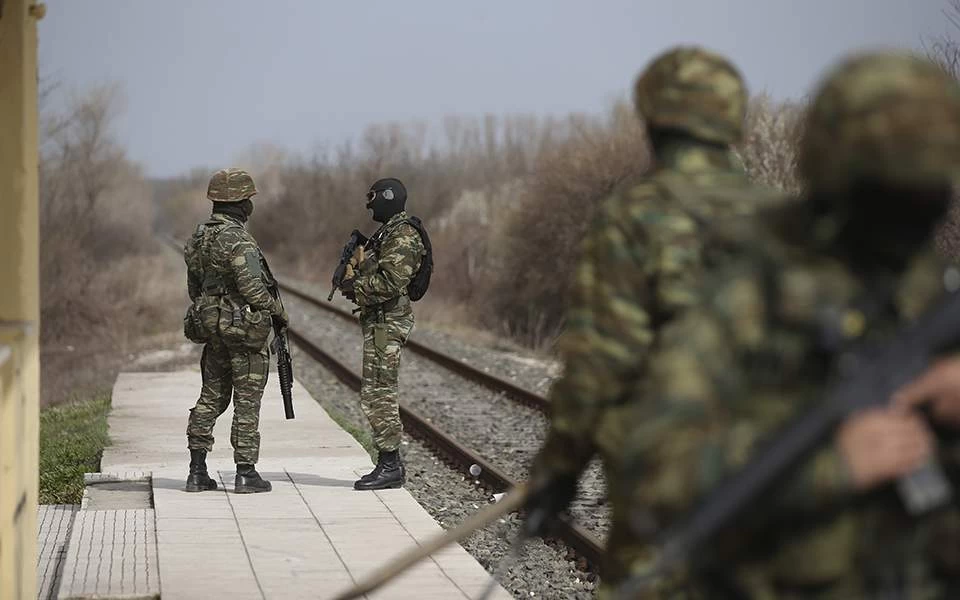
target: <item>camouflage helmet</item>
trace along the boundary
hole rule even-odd
[[[229,168],[220,170],[213,174],[208,184],[207,197],[210,201],[225,202],[238,202],[251,197],[258,193],[252,178],[247,171],[235,168]]]
[[[842,192],[856,181],[871,181],[902,186],[941,182],[952,183],[960,169],[960,86],[937,65],[920,57],[901,52],[873,52],[853,56],[845,60],[825,77],[809,109],[799,150],[798,165],[801,176],[812,188],[822,191]]]
[[[739,141],[742,137],[748,97],[745,84],[738,70],[727,60],[719,55],[699,47],[679,46],[661,54],[652,61],[636,80],[634,91],[634,100],[637,111],[646,122],[653,126],[679,130],[704,141],[728,145]]]

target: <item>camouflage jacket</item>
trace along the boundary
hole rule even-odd
[[[812,232],[824,231],[797,206],[768,219],[770,235],[757,239],[756,246],[705,279],[701,302],[661,330],[656,353],[651,356],[643,403],[636,403],[620,467],[621,493],[629,496],[645,522],[661,525],[672,522],[690,508],[724,475],[747,460],[757,446],[776,429],[819,403],[838,356],[849,343],[886,335],[916,317],[943,293],[945,266],[932,252],[920,253],[903,272],[867,272],[848,263],[836,240],[825,238],[811,242]],[[960,523],[955,510],[918,524],[907,518],[892,487],[869,493],[854,492],[845,464],[829,442],[739,525],[697,556],[715,565],[711,573],[694,581],[704,598],[725,598],[716,577],[743,590],[742,598],[840,599],[851,598],[951,598],[943,585],[960,582]],[[953,442],[942,447],[947,464],[958,465]],[[632,567],[644,557],[635,550]]]
[[[401,211],[383,224],[370,239],[366,247],[369,253],[359,267],[360,272],[355,281],[354,288],[357,304],[362,307],[371,307],[397,298],[407,293],[406,287],[418,270],[425,250],[420,234],[413,226],[405,222],[408,217],[406,212]]]
[[[560,346],[566,369],[549,393],[552,404],[551,427],[546,444],[534,462],[534,476],[578,475],[598,447],[596,439],[616,439],[598,428],[603,414],[631,392],[642,379],[644,362],[658,327],[694,301],[694,290],[705,269],[703,255],[707,230],[718,220],[739,219],[753,213],[757,208],[777,204],[782,196],[751,184],[731,151],[689,142],[673,144],[662,153],[660,164],[652,173],[635,181],[628,181],[603,202],[584,241],[574,281],[571,304]]]
[[[194,301],[203,294],[214,296],[228,296],[237,307],[249,304],[252,308],[268,311],[272,314],[282,314],[282,307],[271,295],[267,287],[267,275],[262,271],[260,250],[255,240],[240,221],[224,214],[213,214],[208,221],[200,225],[185,246],[184,254],[188,275],[187,280],[189,297]]]

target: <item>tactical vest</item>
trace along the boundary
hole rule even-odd
[[[211,219],[199,226],[194,237],[199,239],[197,253],[203,277],[202,278],[201,291],[203,295],[216,297],[228,295],[235,296],[239,293],[234,286],[229,286],[209,261],[209,249],[211,241],[224,230],[233,227],[241,228],[234,224]]]
[[[369,243],[369,248],[379,257],[380,249],[385,238],[400,225],[405,223],[411,225],[418,233],[424,246],[425,253],[422,257],[418,270],[412,277],[407,286],[407,294],[412,302],[418,301],[424,296],[429,286],[434,265],[432,251],[432,244],[421,220],[417,217],[411,216],[394,224],[388,228],[384,226],[374,234]]]

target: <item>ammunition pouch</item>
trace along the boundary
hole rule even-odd
[[[187,339],[195,343],[201,344],[209,342],[211,337],[217,333],[219,317],[219,298],[204,296],[200,296],[188,307],[183,320],[184,334]]]
[[[223,342],[230,348],[247,351],[259,351],[265,347],[272,327],[271,315],[269,311],[255,309],[248,305],[237,305],[227,296],[221,296],[219,304],[219,317],[217,325],[217,329]]]
[[[194,343],[201,344],[206,343],[209,339],[209,335],[204,329],[201,320],[198,308],[196,303],[191,303],[188,307],[183,320],[183,328],[184,336],[190,341]]]

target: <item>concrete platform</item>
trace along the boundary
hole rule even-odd
[[[109,432],[112,443],[103,456],[101,470],[105,473],[145,472],[151,474],[161,597],[165,600],[219,597],[262,599],[328,598],[400,552],[443,530],[405,489],[363,493],[352,489],[352,481],[373,467],[369,457],[359,444],[333,421],[297,381],[293,387],[297,419],[285,421],[275,373],[271,373],[261,411],[261,456],[258,471],[274,485],[272,493],[243,495],[232,494],[234,471],[229,436],[232,408],[219,418],[215,432],[216,448],[208,458],[210,473],[216,473],[221,485],[216,492],[188,493],[182,491],[188,464],[185,436],[186,418],[200,390],[200,373],[188,371],[172,373],[122,373],[115,384]],[[481,592],[490,575],[458,545],[436,554],[370,597],[378,599],[473,598]],[[512,598],[499,586],[491,598]]]

